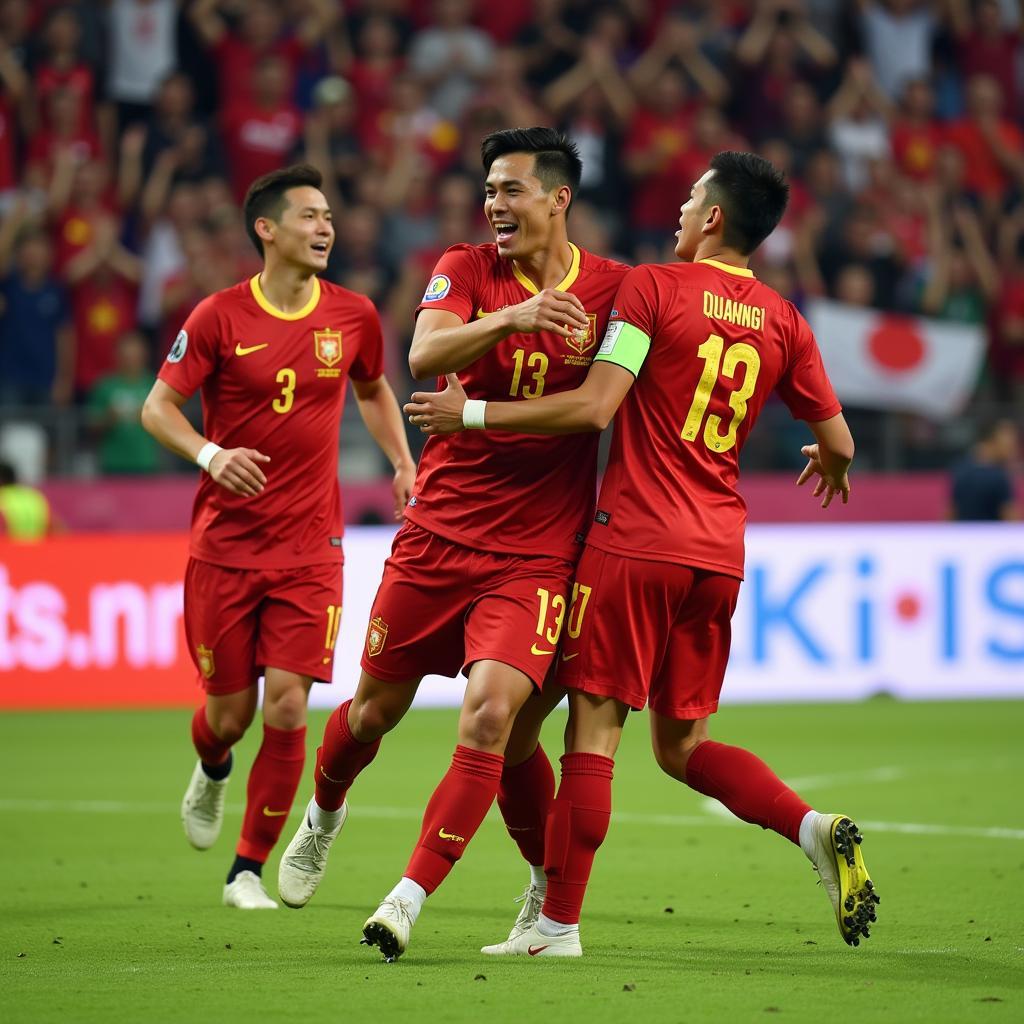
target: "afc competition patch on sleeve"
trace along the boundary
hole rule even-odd
[[[610,355],[613,351],[624,326],[624,322],[620,321],[608,322],[604,337],[598,351],[598,355],[603,356]]]
[[[422,302],[430,302],[437,301],[445,297],[449,292],[451,285],[450,279],[446,275],[438,274],[431,279],[426,288]]]
[[[167,358],[167,363],[176,363],[180,362],[186,353],[188,342],[188,335],[186,330],[182,329],[178,333],[168,353]]]

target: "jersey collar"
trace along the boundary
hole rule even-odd
[[[253,296],[259,307],[275,318],[287,321],[295,321],[306,317],[314,310],[320,299],[321,291],[319,279],[314,275],[313,280],[313,287],[311,297],[304,307],[291,313],[280,310],[272,304],[262,291],[259,281],[259,273],[250,278],[250,288]]]
[[[748,268],[737,267],[714,259],[707,258],[695,261],[699,263],[707,264],[723,271],[739,276],[752,278],[755,274]]]
[[[581,258],[580,250],[572,243],[568,242],[572,254],[570,266],[564,278],[555,286],[555,290],[566,291],[575,282],[579,275]],[[525,289],[532,294],[538,294],[539,290],[535,284],[521,271],[514,261],[512,267],[514,276]]]

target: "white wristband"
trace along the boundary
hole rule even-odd
[[[463,409],[463,424],[466,429],[485,429],[485,414],[486,400],[467,399]]]
[[[209,472],[210,463],[217,453],[223,450],[222,447],[213,442],[208,442],[198,451],[195,461],[204,471]]]

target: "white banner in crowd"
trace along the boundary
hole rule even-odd
[[[935,419],[948,419],[961,411],[975,388],[986,346],[982,327],[862,309],[827,300],[813,300],[808,305],[807,318],[817,338],[827,371],[840,400],[854,406],[917,412]]]
[[[845,525],[753,526],[748,529],[746,575],[733,625],[733,651],[722,703],[849,700],[886,692],[900,698],[1024,697],[1024,529],[1016,525]],[[346,561],[344,611],[332,686],[314,686],[313,703],[331,707],[352,695],[372,601],[391,542],[392,530],[383,528],[351,528],[345,538]],[[421,705],[454,705],[462,701],[465,679],[426,678],[417,699]]]

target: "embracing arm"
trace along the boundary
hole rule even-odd
[[[578,388],[530,400],[482,403],[484,428],[493,431],[554,435],[601,431],[609,424],[636,379],[630,371],[613,363],[601,361],[592,364],[586,378]],[[453,433],[464,429],[463,410],[466,404],[466,396],[456,376],[449,374],[447,390],[434,394],[416,393],[404,408],[412,424],[427,434]]]
[[[411,496],[416,467],[409,447],[402,415],[393,391],[384,375],[372,381],[351,381],[361,416],[370,434],[394,467],[393,490],[396,520],[402,520],[404,508]]]

